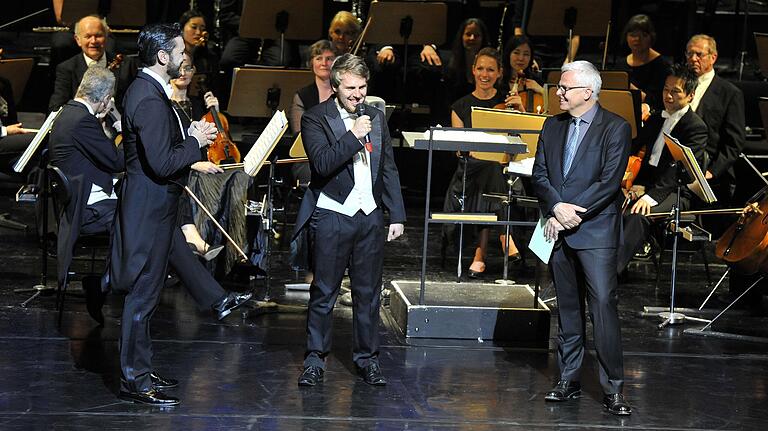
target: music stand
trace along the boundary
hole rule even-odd
[[[406,83],[406,76],[408,56],[408,44],[415,44],[419,45],[432,44],[441,45],[446,39],[446,30],[447,8],[446,3],[383,1],[373,1],[370,6],[369,15],[369,24],[364,36],[365,42],[392,45],[402,43],[404,47],[403,62],[403,83]],[[399,29],[399,33],[395,33],[395,29]]]
[[[687,316],[681,313],[675,312],[675,298],[677,263],[678,245],[680,234],[680,203],[682,187],[686,186],[690,189],[706,203],[711,204],[718,201],[705,178],[704,173],[695,158],[691,149],[683,145],[676,139],[668,134],[664,133],[665,144],[675,162],[677,169],[677,179],[676,202],[673,208],[674,219],[673,235],[674,233],[672,260],[672,267],[670,301],[669,312],[663,312],[658,315],[663,321],[657,328],[662,329],[668,325],[683,324],[686,319],[704,322],[708,320]]]
[[[611,0],[556,0],[552,1],[534,1],[526,30],[530,36],[568,36],[568,58],[571,58],[571,42],[573,34],[585,36],[604,36],[604,30],[611,18]],[[579,10],[586,12],[579,14]]]
[[[631,90],[601,90],[599,96],[599,103],[605,109],[622,117],[630,124],[631,130],[631,137],[634,139],[637,135],[638,125],[639,121],[638,117],[639,109],[639,98],[635,97]],[[544,100],[547,104],[547,113],[551,115],[556,115],[563,112],[559,107],[559,98],[556,93],[557,89],[553,86],[548,86],[548,98]]]
[[[34,64],[34,58],[20,58],[18,59],[8,59],[0,60],[0,77],[6,78],[10,81],[16,105],[18,105],[23,95]]]
[[[629,79],[628,72],[624,71],[610,70],[601,70],[600,74],[602,82],[601,89],[628,90],[629,88]],[[551,71],[547,74],[546,83],[554,85],[558,84],[562,73],[559,68]]]
[[[284,42],[286,38],[300,40],[316,40],[322,37],[322,22],[318,18],[322,16],[322,2],[315,0],[244,0],[239,26],[240,32],[240,37],[248,38],[280,40],[280,64],[284,64]]]
[[[761,33],[755,32],[754,35],[756,44],[756,48],[759,66],[760,70],[764,77],[768,77],[768,33]]]
[[[111,26],[122,26],[141,27],[146,24],[146,1],[120,0],[110,0],[106,18]],[[101,0],[66,0],[63,5],[61,16],[63,22],[75,22],[83,17],[98,12]]]
[[[308,70],[290,70],[270,68],[234,68],[233,73],[233,78],[229,102],[227,111],[230,115],[244,117],[271,117],[276,110],[288,110],[297,91],[314,81],[314,74]],[[268,103],[268,97],[271,101],[278,100],[274,109]]]

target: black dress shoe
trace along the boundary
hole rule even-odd
[[[241,306],[251,299],[253,293],[251,292],[241,293],[235,292],[231,292],[224,297],[212,307],[217,314],[217,319],[221,320],[228,316],[232,311]]]
[[[323,381],[324,369],[317,366],[309,366],[305,367],[298,380],[298,386],[315,386],[319,383]]]
[[[603,403],[608,412],[612,414],[617,415],[626,416],[631,415],[632,410],[630,405],[621,393],[615,394],[607,394],[604,396]]]
[[[364,368],[358,368],[359,373],[367,384],[377,386],[383,386],[387,384],[387,382],[381,371],[380,367],[378,363],[373,362]]]
[[[87,311],[91,317],[101,325],[104,325],[104,318],[102,310],[105,300],[106,294],[102,291],[100,277],[89,277],[83,277],[82,284],[85,294]]]
[[[545,397],[545,401],[559,402],[581,397],[581,390],[580,383],[566,380],[560,380],[553,389],[546,393]]]
[[[180,402],[179,398],[169,396],[155,389],[150,389],[149,391],[143,392],[129,392],[121,390],[118,396],[119,399],[136,403],[157,406],[171,406],[178,405]]]
[[[158,389],[167,389],[177,387],[179,383],[179,381],[175,379],[162,377],[153,371],[150,376],[153,388]]]

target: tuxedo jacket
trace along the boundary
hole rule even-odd
[[[665,144],[657,165],[652,167],[649,163],[654,143],[663,126],[664,119],[658,112],[650,118],[640,130],[635,141],[636,147],[645,145],[646,149],[639,173],[634,183],[645,186],[645,193],[657,202],[661,202],[672,193],[676,193],[677,181],[677,170],[674,164],[675,162]],[[705,151],[708,135],[707,126],[694,111],[690,109],[680,119],[672,129],[669,134],[684,145],[690,147],[702,169],[705,165]],[[690,199],[693,193],[686,187],[682,187],[682,196]]]
[[[56,66],[56,74],[53,92],[49,101],[49,113],[56,110],[74,97],[85,73],[88,68],[82,53],[79,53]],[[112,71],[116,77],[116,86],[115,97],[116,105],[120,110],[123,95],[128,86],[136,76],[135,68],[130,58],[124,60],[118,68]],[[111,63],[115,59],[112,55],[105,53],[107,64]]]
[[[301,124],[303,143],[308,157],[311,173],[311,181],[308,189],[304,196],[297,218],[294,235],[306,225],[315,209],[317,200],[322,192],[337,202],[343,203],[354,187],[353,157],[363,146],[350,130],[348,132],[337,108],[336,97],[331,97],[326,101],[317,105],[304,113]],[[406,217],[401,191],[398,171],[394,161],[390,137],[384,113],[370,105],[365,105],[366,111],[371,117],[372,129],[369,135],[373,148],[370,157],[373,196],[377,206],[389,209],[391,223],[405,223]]]
[[[745,110],[743,94],[738,88],[716,74],[699,103],[696,112],[708,127],[708,139],[706,147],[706,152],[709,160],[707,168],[716,179],[726,175],[732,178],[736,175],[732,167],[743,147],[746,139],[745,130]]]
[[[548,118],[544,123],[539,139],[532,175],[532,185],[542,213],[545,217],[553,215],[553,207],[560,202],[570,203],[586,208],[586,212],[580,215],[582,222],[578,227],[561,232],[561,237],[573,249],[616,248],[621,239],[621,224],[620,209],[623,198],[620,188],[620,183],[626,169],[631,142],[631,128],[623,118],[604,109],[598,105],[598,110],[575,155],[568,175],[564,177],[562,169],[564,152],[571,115],[566,112]]]
[[[125,160],[122,148],[117,148],[112,140],[105,135],[100,122],[83,104],[75,101],[68,101],[53,124],[49,142],[49,152],[51,164],[60,168],[69,181],[71,192],[70,200],[60,217],[57,244],[57,264],[59,283],[63,286],[72,257],[74,245],[79,236],[82,223],[82,212],[86,208],[92,185],[96,184],[108,193],[112,192],[112,184],[113,174],[121,172],[125,169]]]
[[[124,100],[124,113],[122,117],[123,143],[126,162],[126,173],[121,185],[110,260],[110,272],[112,287],[120,291],[128,291],[141,272],[156,241],[171,238],[157,238],[155,234],[160,228],[159,217],[168,212],[169,206],[175,206],[182,191],[178,183],[188,172],[188,167],[201,158],[197,140],[180,127],[180,122],[160,83],[144,72],[140,72],[126,92]]]

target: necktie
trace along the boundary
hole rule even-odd
[[[578,144],[579,140],[579,133],[580,119],[576,118],[572,119],[574,126],[573,132],[569,138],[564,151],[563,172],[564,176],[568,174],[570,168],[577,149]]]

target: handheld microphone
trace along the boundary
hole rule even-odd
[[[367,114],[365,112],[365,107],[364,103],[360,103],[355,107],[356,115],[359,117]],[[364,138],[364,143],[365,147],[368,152],[372,152],[372,146],[369,134],[366,134]]]

